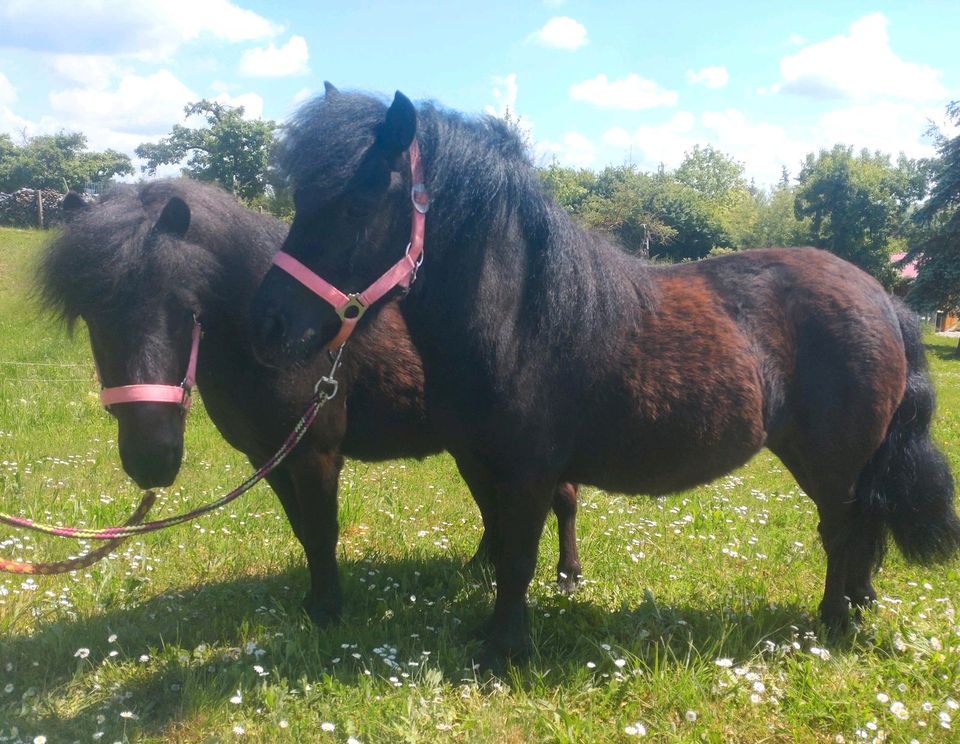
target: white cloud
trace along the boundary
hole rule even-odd
[[[686,151],[691,149],[698,141],[694,134],[695,118],[692,113],[685,111],[678,111],[666,122],[656,125],[645,125],[636,129],[632,134],[620,127],[610,129],[602,136],[602,142],[607,145],[621,149],[630,149],[638,155],[638,165],[646,169],[654,169],[661,163],[671,168],[680,164]]]
[[[709,89],[717,89],[725,87],[729,80],[729,75],[725,66],[713,66],[703,68],[699,71],[687,70],[687,77],[688,81],[694,84],[700,84]]]
[[[510,73],[505,76],[497,76],[493,77],[494,86],[492,93],[497,105],[489,105],[485,107],[485,112],[493,116],[502,117],[507,115],[516,116],[516,105],[518,93],[517,73]]]
[[[492,80],[494,84],[492,94],[495,100],[495,104],[485,106],[484,113],[499,118],[510,118],[517,126],[527,139],[533,139],[533,123],[529,117],[519,112],[517,108],[518,86],[516,73],[510,73],[505,76],[494,76]]]
[[[103,55],[57,54],[48,58],[49,65],[58,76],[69,81],[86,87],[99,88],[105,88],[118,76],[122,73],[123,69],[114,58]]]
[[[705,136],[703,141],[712,144],[721,151],[744,163],[747,177],[753,178],[760,184],[773,184],[779,179],[783,166],[794,176],[798,173],[799,164],[807,153],[814,149],[811,141],[801,133],[791,133],[781,127],[764,122],[752,122],[741,111],[734,109],[727,109],[723,111],[706,112],[700,117]]]
[[[609,129],[603,136],[603,144],[619,150],[631,150],[632,159],[644,170],[653,170],[661,164],[668,168],[676,168],[695,145],[712,145],[722,152],[745,164],[747,178],[755,178],[759,184],[774,184],[780,176],[781,166],[786,166],[795,176],[799,163],[805,154],[815,148],[812,143],[802,138],[793,137],[784,129],[765,123],[754,123],[738,110],[729,109],[721,112],[707,112],[698,117],[687,111],[679,111],[667,121],[659,124],[642,126],[631,133],[622,128]]]
[[[228,0],[100,0],[94,3],[73,2],[68,4],[61,0],[16,0],[0,4],[0,45],[52,53],[76,54],[127,55],[141,59],[160,59],[168,57],[182,44],[201,37],[210,37],[232,43],[257,40],[275,36],[281,30],[276,25],[252,11],[241,8]]]
[[[115,89],[77,88],[51,92],[49,98],[51,109],[66,128],[77,128],[85,132],[98,128],[139,135],[167,132],[177,122],[183,118],[183,107],[190,102],[200,100],[197,95],[166,69],[146,76],[129,74],[122,77]]]
[[[596,153],[596,148],[588,138],[577,132],[572,131],[564,134],[561,142],[546,141],[537,144],[535,148],[538,159],[542,161],[548,161],[555,158],[562,165],[577,168],[589,168],[594,164]]]
[[[633,72],[620,80],[610,81],[604,73],[594,78],[573,85],[570,89],[571,100],[588,102],[604,108],[617,108],[631,110],[640,110],[654,108],[660,106],[675,106],[679,98],[676,92],[663,89],[656,82],[642,78]]]
[[[864,148],[881,151],[895,156],[902,151],[909,157],[930,157],[935,153],[932,143],[925,141],[924,134],[929,123],[942,120],[943,110],[937,107],[927,108],[892,102],[880,102],[830,111],[820,118],[814,130],[817,146],[826,148],[838,143],[849,145],[857,149]]]
[[[16,91],[14,87],[7,77],[0,71],[0,106],[6,106],[12,104],[16,99]]]
[[[235,96],[222,92],[213,98],[214,102],[233,107],[238,107],[242,106],[244,110],[243,118],[247,120],[254,120],[262,118],[264,104],[264,100],[260,95],[251,92]]]
[[[553,17],[540,29],[529,36],[529,40],[544,46],[558,49],[575,50],[587,43],[587,30],[582,24],[571,18],[565,16]]]
[[[602,143],[617,148],[625,149],[633,146],[634,142],[633,138],[627,130],[621,127],[614,127],[603,134],[601,139]]]
[[[261,47],[250,49],[244,52],[240,64],[240,74],[256,77],[284,77],[304,74],[308,71],[307,64],[309,56],[307,43],[303,36],[293,35],[285,45],[278,47],[271,43],[265,48]]]
[[[834,98],[866,101],[878,99],[897,99],[921,102],[938,101],[946,98],[946,90],[940,80],[941,72],[928,66],[903,60],[890,49],[887,28],[889,21],[882,13],[874,13],[858,19],[850,27],[848,35],[842,35],[805,47],[795,54],[783,58],[780,64],[782,91],[817,98]]]
[[[292,106],[298,106],[313,97],[315,93],[311,87],[303,87],[292,97]]]

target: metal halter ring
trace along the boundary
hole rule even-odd
[[[361,299],[359,294],[355,293],[347,294],[348,301],[336,311],[341,320],[359,320],[367,308]]]
[[[335,378],[328,376],[324,376],[317,380],[314,389],[314,394],[318,396],[322,396],[325,400],[329,400],[335,397],[338,391],[339,383]],[[321,388],[326,385],[328,389],[322,390]]]
[[[421,182],[412,186],[411,191],[411,200],[416,211],[422,214],[426,214],[430,205],[430,200],[428,196],[425,184]]]

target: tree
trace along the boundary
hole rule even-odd
[[[42,135],[27,139],[23,146],[16,146],[8,136],[0,137],[0,190],[13,191],[22,187],[82,190],[87,182],[107,180],[115,175],[133,174],[134,170],[129,156],[110,149],[100,152],[86,151],[87,140],[83,134],[61,132],[53,135]]]
[[[810,242],[810,222],[808,218],[798,219],[795,211],[796,189],[789,184],[789,180],[782,179],[769,193],[761,195],[759,199],[759,214],[748,244],[757,247],[782,247],[803,245]]]
[[[921,229],[921,234],[911,248],[907,258],[917,260],[918,274],[909,297],[910,303],[923,310],[935,310],[960,307],[960,134],[948,139],[942,132],[935,131],[937,158],[931,166],[932,187],[928,199],[915,214],[914,222]],[[960,125],[960,101],[954,101],[948,106],[947,114],[956,124]]]
[[[864,150],[855,156],[851,147],[837,145],[831,150],[821,150],[818,156],[809,153],[801,170],[795,204],[795,214],[798,219],[810,218],[810,235],[812,242],[854,263],[873,275],[888,287],[894,282],[896,274],[889,261],[891,250],[908,231],[908,219],[911,208],[926,190],[926,166],[901,156],[895,167],[886,154]]]
[[[269,159],[276,124],[272,121],[243,119],[244,108],[230,106],[205,99],[185,107],[186,116],[202,116],[206,121],[207,127],[192,128],[184,125],[175,125],[169,135],[156,143],[143,143],[135,149],[137,156],[148,161],[143,171],[153,174],[159,165],[179,163],[186,159],[185,173],[200,180],[214,182],[246,199],[263,195],[267,182]]]
[[[687,152],[681,164],[674,173],[676,181],[693,189],[705,198],[707,207],[725,235],[725,241],[729,247],[742,248],[751,246],[760,216],[762,193],[746,181],[743,164],[709,145],[705,147],[695,145],[692,151]]]
[[[596,186],[596,175],[588,169],[577,170],[561,166],[554,160],[549,166],[538,170],[538,175],[546,193],[558,204],[572,214],[582,218],[586,201]]]
[[[677,180],[672,174],[662,171],[656,174],[645,173],[630,165],[606,168],[597,175],[588,170],[573,170],[554,163],[539,172],[546,192],[584,225],[612,235],[627,252],[673,260],[701,259],[716,248],[731,248],[732,244],[729,236],[719,221],[709,199],[694,188]]]

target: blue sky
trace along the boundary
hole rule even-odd
[[[84,131],[94,148],[112,147],[130,153],[138,143],[159,138],[181,119],[184,104],[205,97],[245,106],[250,115],[283,120],[327,79],[339,86],[390,94],[397,88],[416,99],[431,98],[460,111],[502,113],[507,107],[529,132],[538,160],[594,168],[630,162],[647,169],[675,166],[694,144],[710,144],[743,162],[748,175],[765,185],[776,181],[783,165],[795,176],[805,153],[839,142],[917,157],[932,153],[924,132],[929,122],[942,123],[945,104],[960,97],[960,55],[956,55],[960,5],[956,0],[915,0],[911,2],[695,2],[582,2],[575,0],[452,2],[274,2],[247,0],[0,0],[0,129],[17,137],[66,129]]]

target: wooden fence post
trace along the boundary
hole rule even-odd
[[[37,221],[38,226],[41,230],[44,226],[43,206],[42,195],[42,190],[37,188],[36,192],[36,196],[37,204],[36,203]]]

